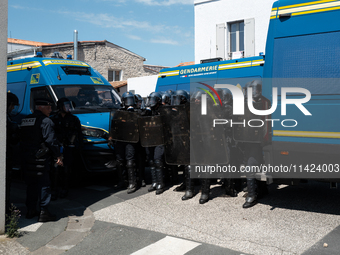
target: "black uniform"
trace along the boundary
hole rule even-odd
[[[52,200],[58,196],[58,185],[61,189],[59,194],[61,198],[66,197],[68,193],[69,185],[69,180],[72,169],[73,164],[75,159],[79,158],[80,150],[83,144],[83,137],[81,129],[81,124],[79,119],[70,112],[66,112],[63,117],[61,112],[51,117],[54,124],[55,133],[58,141],[62,147],[62,152],[64,165],[54,168],[52,172]]]
[[[255,178],[255,173],[251,172],[247,174],[247,190],[248,192],[245,203],[243,204],[243,208],[248,208],[254,206],[257,202],[259,192],[262,192],[264,194],[268,192],[267,187],[265,182],[257,181]],[[246,166],[252,168],[250,167],[258,166],[263,163],[263,150],[261,141],[255,143],[244,143],[245,150],[244,153]],[[260,103],[264,101],[264,97],[262,95],[262,85],[261,81],[254,80],[247,86],[246,91],[252,86],[252,94],[253,102]]]
[[[13,166],[14,158],[14,147],[19,141],[19,130],[18,125],[14,122],[12,120],[9,114],[7,112],[7,121],[6,146],[6,214],[10,213],[9,212],[10,206],[10,198],[11,176],[11,171]]]
[[[6,208],[6,214],[9,214],[10,204],[10,197],[11,177],[11,173],[13,165],[14,159],[15,161],[14,154],[14,147],[18,144],[19,140],[19,128],[17,123],[13,122],[11,118],[11,114],[16,114],[18,109],[19,103],[19,98],[14,94],[8,91],[7,96],[7,111],[6,134],[6,196],[5,200]]]
[[[116,158],[117,162],[117,167],[120,174],[121,182],[125,179],[124,162],[126,163],[126,167],[127,171],[129,184],[127,192],[129,194],[135,192],[137,188],[137,183],[136,162],[135,164],[136,145],[135,143],[123,142],[117,141],[115,145]]]
[[[174,191],[181,191],[185,190],[185,193],[181,200],[186,200],[192,198],[194,195],[194,180],[190,178],[190,175],[191,169],[190,165],[183,165],[180,167],[184,167],[184,180],[182,184],[174,189]],[[171,105],[174,106],[185,105],[185,108],[189,115],[190,110],[189,95],[186,91],[182,90],[179,90],[171,94]],[[172,155],[173,159],[177,159],[180,153],[181,155],[183,152],[174,150]],[[183,153],[187,155],[186,156],[190,158],[190,153],[191,152],[187,151]],[[185,122],[188,121],[189,123],[189,119],[180,119]],[[180,126],[184,123],[180,123],[178,125]],[[178,153],[177,155],[174,153]]]
[[[146,147],[146,153],[148,154],[150,170],[151,172],[152,183],[148,190],[150,192],[156,190],[156,194],[158,195],[163,193],[164,191],[165,186],[164,177],[164,145],[157,145],[159,146],[150,147]],[[159,115],[159,112],[153,108],[152,109],[148,108],[150,109],[145,111],[144,116],[154,116]],[[153,97],[157,97],[160,101],[156,104],[152,106],[155,107],[159,107],[161,103],[161,99],[160,95],[151,95],[157,93],[156,91],[149,96]]]
[[[40,202],[40,208],[41,212],[39,221],[44,221],[44,219],[50,220],[55,217],[48,217],[41,220],[40,219],[43,213],[46,216],[50,216],[47,209],[51,199],[49,171],[52,160],[52,156],[56,157],[60,157],[59,147],[58,144],[53,127],[54,127],[53,121],[40,111],[36,110],[33,114],[29,115],[24,119],[22,120],[21,127],[21,147],[23,154],[23,168],[27,185],[27,194],[26,205],[28,209],[27,218],[32,218],[37,215],[37,203]]]

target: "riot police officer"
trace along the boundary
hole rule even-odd
[[[247,196],[243,205],[243,208],[248,208],[253,206],[257,204],[257,200],[259,192],[265,193],[269,192],[267,190],[266,183],[255,180],[255,173],[250,172],[247,176]],[[247,167],[259,166],[263,161],[263,157],[262,146],[260,142],[258,143],[245,143],[244,149],[245,161]],[[252,97],[254,103],[261,103],[263,99],[262,94],[262,82],[258,80],[254,80],[249,84],[245,90],[248,91],[250,86],[252,89]]]
[[[162,105],[171,105],[171,96],[168,92],[164,92],[163,94],[162,92]]]
[[[190,173],[191,169],[190,164],[184,166],[184,182],[179,186],[174,189],[174,191],[180,191],[185,190],[185,193],[183,197],[182,195],[182,200],[186,200],[192,198],[194,195],[194,183],[193,179],[190,178]],[[189,96],[187,92],[183,90],[177,90],[172,94],[171,99],[171,105],[175,106],[178,105],[186,105],[186,107],[190,108],[189,100]]]
[[[140,140],[136,145],[136,155],[137,175],[138,179],[137,181],[139,186],[144,187],[146,186],[145,179],[145,170],[146,151],[141,145]],[[139,94],[135,94],[136,110],[139,114],[143,114],[145,109],[145,105],[144,100]]]
[[[10,213],[9,212],[10,206],[10,195],[11,177],[11,173],[13,165],[14,147],[19,141],[19,129],[17,124],[12,120],[11,116],[16,114],[18,109],[19,103],[18,97],[14,94],[8,91],[7,96],[7,121],[6,125],[7,129],[6,138],[6,214]]]
[[[137,94],[133,95],[135,96],[136,108],[137,109],[144,110],[145,108],[145,104],[144,99],[140,96],[142,95]]]
[[[201,107],[201,98],[204,93],[202,90],[198,90],[192,95],[191,100],[191,107],[190,105],[192,117],[191,118],[191,131],[193,131],[191,134],[191,142],[190,140],[191,145],[195,147],[195,146],[202,147],[201,141],[201,137],[195,137],[195,134],[199,134],[203,133],[201,129],[200,128],[200,119],[199,121],[200,113],[199,116],[197,111],[200,111]],[[210,182],[211,182],[209,178],[203,178],[199,181],[201,181],[201,196],[198,203],[203,204],[209,201],[210,186]],[[204,157],[205,156],[200,154],[196,156],[194,152],[194,158],[196,157],[200,159],[201,160],[204,158]]]
[[[59,198],[64,198],[68,195],[69,187],[69,180],[73,165],[75,159],[79,158],[79,154],[83,144],[83,137],[82,133],[80,120],[76,116],[71,113],[73,106],[72,102],[66,98],[60,98],[57,103],[57,108],[58,112],[54,115],[51,118],[54,123],[54,127],[57,139],[62,147],[63,163],[64,163],[63,167],[59,166],[53,169],[51,173],[52,177],[52,200],[57,199],[58,195],[61,197]],[[61,189],[59,194],[58,193],[58,185]]]
[[[228,138],[228,147],[230,150],[230,165],[238,167],[242,164],[243,160],[243,154],[240,149],[238,143],[232,139],[232,129],[229,125],[225,127],[226,135]],[[236,197],[241,188],[241,184],[242,180],[239,178],[223,178],[223,186],[226,194],[232,197]],[[222,91],[222,101],[224,109],[224,118],[228,119],[232,119],[233,112],[232,103],[233,105],[233,100],[231,92],[227,89]]]
[[[156,195],[163,194],[165,185],[164,180],[164,145],[159,145],[154,147],[147,147],[146,150],[148,151],[149,159],[150,170],[151,170],[152,183],[148,190],[150,192],[156,190]],[[158,111],[162,104],[162,95],[158,92],[153,92],[147,97],[145,116],[153,116],[160,115]]]
[[[27,211],[26,218],[32,218],[37,215],[39,215],[38,222],[44,222],[56,220],[56,216],[51,214],[48,209],[51,197],[49,172],[52,161],[52,156],[58,159],[57,160],[56,164],[61,165],[63,164],[57,139],[56,140],[54,129],[54,124],[52,120],[48,118],[52,110],[53,102],[47,99],[35,99],[35,111],[22,120],[21,125],[21,146],[23,154],[23,168],[27,185],[27,197],[26,201]],[[37,204],[40,200],[40,214],[37,214]]]
[[[123,141],[117,141],[115,147],[117,164],[117,168],[119,172],[120,178],[120,182],[125,180],[124,162],[126,163],[126,167],[128,176],[128,180],[129,184],[127,190],[128,194],[135,192],[137,189],[137,184],[136,159],[136,143],[129,142]],[[136,106],[134,94],[130,92],[125,92],[122,96],[121,100],[122,102],[121,107],[118,111],[136,112],[138,114],[135,110]]]

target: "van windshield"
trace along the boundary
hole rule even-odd
[[[111,86],[89,85],[62,85],[58,86],[51,86],[58,99],[65,97],[74,102],[75,104],[75,109],[92,108],[119,108],[120,104],[120,99],[118,94],[114,90]]]

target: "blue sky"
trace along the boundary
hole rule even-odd
[[[147,59],[144,63],[153,65],[174,66],[182,62],[194,61],[194,9],[193,0],[60,0],[56,1],[44,0],[8,0],[8,37],[19,39],[50,43],[73,42],[73,31],[78,30],[78,41],[99,40],[106,40],[125,48]]]

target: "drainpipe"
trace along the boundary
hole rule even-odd
[[[76,30],[74,30],[74,58],[73,56],[74,60],[76,60],[78,59],[78,31]]]

